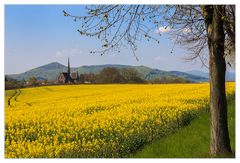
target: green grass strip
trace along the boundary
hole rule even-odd
[[[131,158],[210,158],[209,152],[210,144],[210,112],[202,112],[198,117],[191,121],[189,125],[178,130],[174,133],[158,139],[146,145],[135,153],[130,155]],[[233,151],[233,154],[229,156],[218,156],[221,157],[235,157],[234,152],[235,154],[235,99],[233,95],[228,98],[228,119],[229,131],[230,135],[231,147]]]

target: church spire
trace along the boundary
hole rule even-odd
[[[70,65],[69,56],[68,59],[68,72],[70,75]]]

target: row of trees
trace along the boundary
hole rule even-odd
[[[20,81],[7,77],[5,77],[5,88],[6,90],[10,89],[23,88],[24,86],[24,81]]]
[[[191,82],[184,78],[168,76],[160,78],[156,78],[152,80],[146,80],[142,78],[141,77],[141,76],[135,69],[131,68],[127,68],[119,69],[112,67],[107,67],[109,68],[105,68],[98,74],[91,74],[93,73],[87,74],[81,74],[80,77],[80,83],[107,83],[105,84],[114,83],[152,83],[156,84],[167,83],[188,83]]]
[[[119,69],[111,67],[108,67],[101,70],[99,74],[81,74],[80,77],[80,83],[118,83],[145,83],[146,81],[140,77],[139,73],[134,69],[130,68],[127,68]]]
[[[185,78],[179,77],[165,76],[167,77],[157,78],[156,78],[147,82],[155,84],[160,84],[175,83],[188,83],[192,82],[188,80]]]
[[[184,78],[168,76],[160,78],[156,78],[151,80],[146,80],[142,78],[141,77],[141,76],[135,69],[131,68],[124,68],[120,69],[112,67],[108,67],[103,69],[97,74],[89,73],[81,74],[79,83],[83,84],[84,83],[108,84],[113,83],[150,83],[154,84],[173,83],[188,83],[191,82]],[[32,87],[44,85],[53,85],[58,84],[57,81],[50,81],[46,79],[44,80],[39,80],[35,77],[30,77],[27,81],[23,80],[19,81],[15,79],[6,76],[5,79],[5,89],[13,89],[27,87]]]
[[[47,80],[48,79],[43,80],[39,80],[35,77],[31,77],[27,80],[19,80],[21,81],[8,77],[7,75],[5,78],[5,88],[6,90],[20,88],[28,87],[32,87],[42,85],[47,85],[52,84],[54,83]]]

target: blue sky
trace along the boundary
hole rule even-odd
[[[138,44],[138,48],[136,54],[140,60],[137,61],[130,50],[122,48],[121,53],[113,53],[102,56],[98,54],[91,55],[89,52],[92,50],[99,50],[102,44],[100,42],[97,38],[90,38],[80,35],[77,31],[80,22],[75,22],[71,19],[63,16],[62,9],[77,15],[85,14],[84,6],[76,5],[73,6],[69,5],[5,5],[5,73],[8,74],[20,73],[39,66],[53,62],[57,62],[67,65],[67,57],[70,57],[71,62],[71,66],[76,67],[84,65],[115,64],[142,65],[163,70],[177,70],[181,71],[196,70],[206,70],[199,61],[189,62],[184,61],[183,58],[187,56],[187,51],[180,47],[175,47],[173,55],[170,53],[173,43],[167,34],[160,36],[160,44],[153,42],[149,42],[143,41]]]

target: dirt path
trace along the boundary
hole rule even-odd
[[[17,103],[17,98],[20,96],[21,92],[20,88],[18,91],[17,89],[17,94],[16,94],[14,99]]]
[[[19,89],[15,89],[13,94],[12,95],[8,100],[8,106],[11,106],[11,102],[13,98],[14,100],[15,101],[17,102],[17,98],[20,96],[21,92],[21,90]]]

